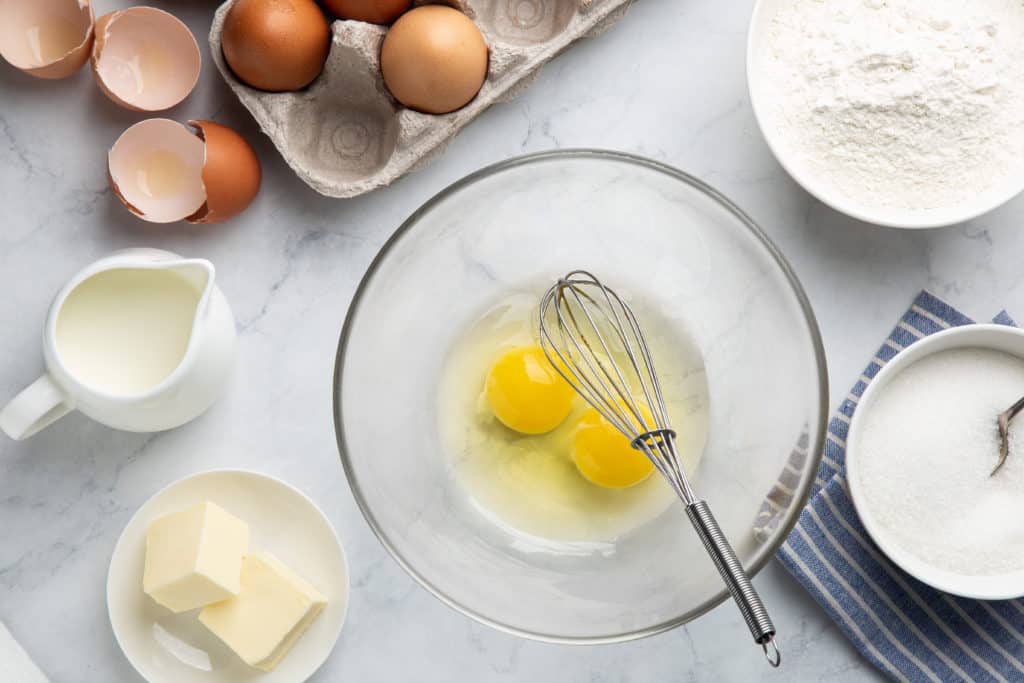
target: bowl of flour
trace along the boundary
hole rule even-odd
[[[1000,325],[968,325],[933,334],[900,352],[877,374],[861,397],[847,434],[846,477],[856,511],[871,538],[894,563],[919,580],[948,593],[988,600],[1017,598],[1024,595],[1024,415],[1010,421],[1008,457],[997,470],[1001,450],[996,417],[1024,395],[1024,330]]]
[[[758,0],[748,35],[747,73],[751,99],[757,121],[773,153],[792,177],[817,199],[854,218],[881,225],[904,228],[929,228],[964,222],[996,208],[1024,190],[1024,1],[1010,0]]]

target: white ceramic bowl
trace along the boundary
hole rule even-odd
[[[349,585],[347,563],[341,543],[328,519],[308,497],[284,482],[268,475],[238,470],[216,470],[193,475],[170,484],[143,504],[125,527],[112,555],[107,584],[108,611],[114,635],[125,656],[148,683],[300,683],[308,679],[328,657],[338,638],[347,613]],[[249,667],[198,622],[196,611],[174,614],[157,604],[142,591],[146,531],[154,519],[209,499],[249,523],[252,549],[269,551],[290,566],[328,597],[328,605],[273,672],[263,672]]]
[[[801,162],[793,150],[782,141],[778,127],[765,102],[761,65],[767,49],[770,23],[781,6],[793,0],[757,0],[748,31],[746,67],[750,99],[758,125],[769,147],[779,162],[794,180],[818,200],[838,211],[859,220],[887,227],[910,229],[919,229],[941,227],[969,221],[1006,203],[1024,191],[1024,174],[1009,174],[1001,185],[969,202],[942,210],[914,211],[889,207],[867,205],[851,200]]]
[[[873,405],[893,378],[916,362],[935,353],[962,348],[982,348],[1005,352],[1024,359],[1024,330],[1003,325],[985,324],[952,328],[924,338],[896,355],[876,376],[862,396],[849,429],[845,462],[848,482],[853,503],[864,526],[877,545],[894,563],[919,580],[941,591],[965,597],[990,600],[1010,599],[1024,596],[1024,570],[1000,575],[968,576],[938,569],[915,556],[899,545],[873,515],[866,498],[858,466],[862,426]]]

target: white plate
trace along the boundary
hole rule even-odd
[[[344,550],[330,522],[308,497],[284,482],[263,474],[234,470],[217,470],[190,476],[165,487],[142,505],[124,529],[113,553],[108,576],[107,599],[111,624],[118,643],[131,664],[149,683],[298,683],[309,678],[327,658],[336,643],[347,613],[349,581]],[[152,601],[142,590],[146,532],[150,523],[158,517],[209,499],[250,524],[252,550],[268,550],[329,598],[328,605],[275,671],[268,673],[249,667],[198,622],[196,610],[176,615]]]

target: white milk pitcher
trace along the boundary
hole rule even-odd
[[[233,365],[236,331],[230,307],[214,281],[215,271],[209,260],[186,259],[165,251],[153,249],[131,249],[112,254],[88,266],[73,277],[59,293],[51,307],[44,332],[43,347],[47,372],[0,410],[0,428],[14,439],[26,439],[74,409],[112,428],[138,432],[154,432],[172,428],[194,419],[208,408],[224,389]]]

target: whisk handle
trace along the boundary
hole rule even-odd
[[[699,500],[687,506],[687,513],[704,546],[714,563],[739,609],[756,643],[762,646],[768,661],[773,667],[778,667],[781,661],[781,656],[775,641],[776,630],[760,598],[751,583],[736,555],[704,500]]]

